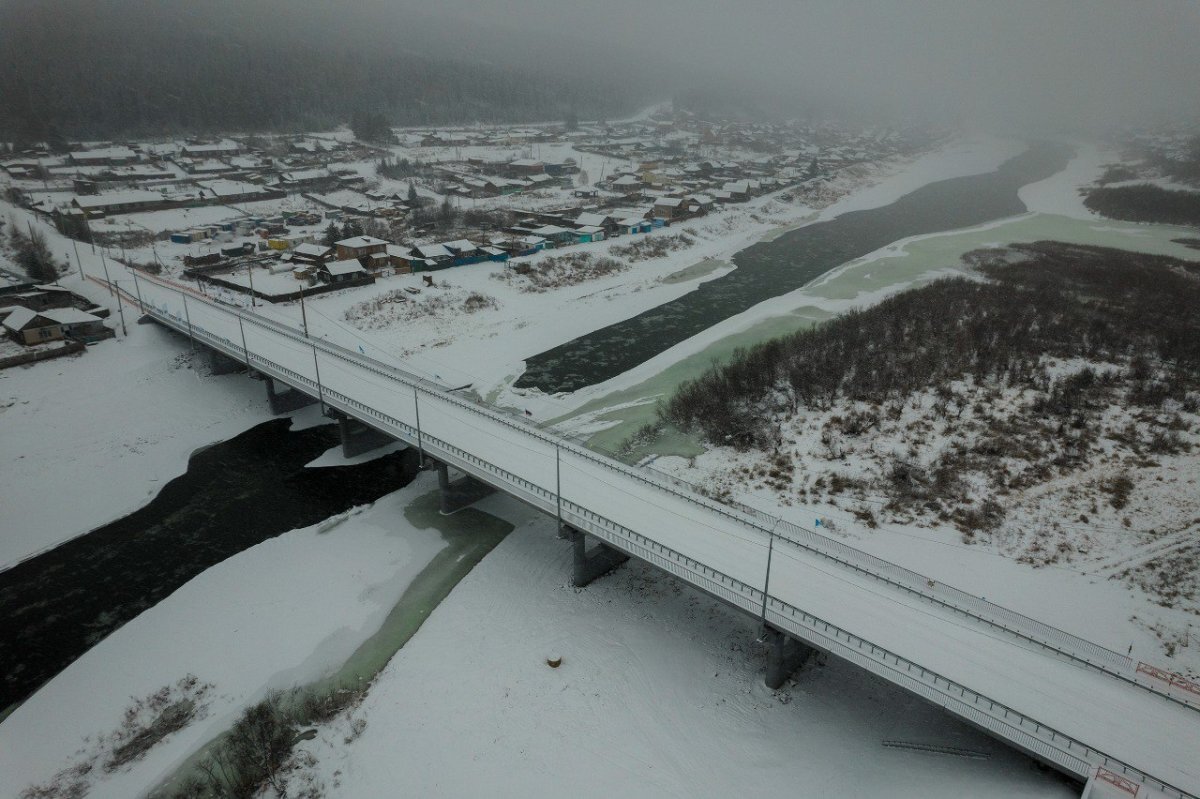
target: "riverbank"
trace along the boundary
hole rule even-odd
[[[261,382],[249,380],[243,373],[216,377],[208,373],[183,340],[157,326],[130,324],[128,336],[100,342],[79,356],[0,372],[0,438],[7,463],[0,486],[0,507],[4,508],[6,533],[0,537],[0,570],[146,506],[169,480],[183,473],[191,453],[272,418]],[[76,280],[71,290],[88,292],[95,301],[107,302],[107,292]],[[300,424],[318,422],[319,414],[303,411]]]
[[[427,472],[411,485],[367,507],[270,539],[211,568],[95,646],[47,684],[0,725],[0,797],[16,797],[28,784],[48,782],[64,768],[99,757],[100,737],[119,726],[132,697],[148,696],[190,674],[212,687],[194,721],[150,750],[142,759],[109,774],[96,767],[88,777],[90,797],[126,798],[139,795],[171,775],[199,747],[229,727],[242,710],[272,690],[338,679],[346,668],[370,678],[466,569],[491,548],[477,549],[480,539],[494,544],[503,535],[505,524],[478,510],[441,518],[423,497],[436,487],[436,478]],[[406,614],[394,610],[433,563],[440,563],[445,581],[426,579]]]
[[[669,395],[681,382],[695,377],[739,347],[749,347],[771,338],[791,333],[857,307],[869,307],[901,291],[941,277],[962,273],[961,255],[982,247],[1050,240],[1130,250],[1197,261],[1197,253],[1178,240],[1190,234],[1186,228],[1117,222],[1100,218],[1085,207],[1078,189],[1091,183],[1102,171],[1110,153],[1091,145],[1076,143],[1077,154],[1060,173],[1022,188],[1018,194],[1029,211],[1008,219],[964,229],[902,239],[838,267],[804,287],[765,302],[717,324],[615,378],[560,398],[564,412],[550,420],[553,425],[602,449],[613,450],[654,418],[654,402]],[[641,454],[694,455],[701,450],[695,441],[674,435],[661,440],[655,447],[636,451]],[[837,205],[821,216],[838,213]]]

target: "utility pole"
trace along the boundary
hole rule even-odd
[[[122,335],[127,338],[128,334],[123,311],[123,300],[118,291],[116,296],[120,321],[121,323]],[[118,290],[119,288],[119,280],[118,282]]]
[[[304,295],[304,285],[303,281],[300,281],[300,302],[302,314],[302,319],[304,334],[306,338],[309,337],[306,315]]]
[[[133,276],[134,283],[139,305],[139,310],[143,315],[145,312],[145,307],[140,290],[140,286],[137,277],[137,269],[130,269]]]
[[[183,306],[185,313],[185,317],[188,329],[189,339],[192,352],[195,353],[195,341],[186,299],[186,293],[180,291],[183,302]]]
[[[771,564],[773,552],[773,545],[775,530],[782,516],[776,518],[775,523],[769,532],[769,545],[766,572],[764,580],[763,597],[761,612],[761,622],[764,628],[766,627],[766,615]]]
[[[81,279],[81,280],[85,279],[84,271],[82,265],[81,260],[79,256],[78,250],[77,243],[76,239],[72,238],[72,243],[74,248],[75,256],[77,261],[77,265]]]
[[[419,468],[424,469],[424,451],[420,425],[419,404],[419,396],[417,387],[414,383],[413,387],[414,397],[414,404],[417,432],[417,439],[419,454]]]
[[[239,330],[241,337],[246,364],[248,377],[253,377],[251,370],[250,356],[247,345],[244,331],[243,318],[240,312],[238,314]]]
[[[558,528],[558,532],[559,538],[563,536],[562,502],[561,491],[561,446],[556,442],[556,504]]]
[[[314,341],[312,346],[313,350],[315,375],[318,389],[318,398],[321,405],[321,411],[322,415],[325,415],[325,404],[323,398],[323,389],[321,384],[317,354],[317,348]]]
[[[254,291],[252,271],[253,263],[248,261],[247,263],[249,283],[252,307],[256,307],[255,295]]]
[[[105,276],[105,280],[111,295],[114,295],[112,284],[110,279],[106,261],[104,255],[103,249],[102,248],[100,255]]]

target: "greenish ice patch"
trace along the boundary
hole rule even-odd
[[[647,380],[625,389],[618,390],[590,402],[566,415],[549,421],[549,425],[612,408],[595,416],[595,421],[614,425],[589,437],[587,447],[614,454],[639,428],[656,421],[656,400],[670,396],[679,385],[702,374],[714,364],[727,360],[736,349],[795,332],[829,318],[830,314],[818,308],[809,306],[784,314],[767,318],[740,332],[721,339],[694,354],[681,359]],[[702,453],[704,449],[694,436],[669,430],[649,444],[636,447],[626,456],[634,459],[650,454],[690,456]]]
[[[440,493],[434,490],[416,498],[406,506],[404,513],[407,521],[417,529],[436,529],[446,545],[413,580],[378,630],[351,655],[336,674],[309,686],[308,690],[317,693],[329,693],[340,688],[354,687],[373,678],[412,636],[428,616],[470,570],[513,530],[513,524],[469,506],[448,516],[440,514]]]
[[[514,529],[511,523],[469,506],[448,516],[440,514],[440,494],[435,489],[412,500],[405,508],[405,518],[415,528],[437,530],[445,544],[444,548],[418,573],[375,633],[358,647],[334,674],[299,688],[287,698],[291,708],[300,708],[305,697],[331,697],[344,690],[362,691],[411,638],[438,605],[467,574]],[[222,734],[191,755],[164,783],[153,791],[152,796],[169,795],[170,790],[183,785],[188,776],[199,775],[199,766],[222,738]]]
[[[886,248],[882,256],[877,253],[852,262],[813,282],[804,292],[816,298],[831,300],[851,300],[863,293],[871,293],[903,283],[917,284],[928,278],[931,271],[960,265],[962,254],[984,247],[1048,240],[1115,248],[1195,260],[1195,252],[1173,240],[1189,234],[1188,228],[1119,222],[1107,220],[1082,220],[1059,215],[1037,214],[1022,216],[1001,224],[923,237]]]
[[[883,251],[849,263],[813,281],[799,293],[817,302],[844,301],[899,286],[916,286],[935,278],[940,270],[960,267],[963,254],[983,247],[1048,240],[1115,248],[1196,260],[1196,251],[1174,240],[1196,235],[1187,228],[1096,220],[1083,220],[1059,215],[1032,214],[989,226],[929,235],[887,247]],[[614,423],[610,427],[589,437],[587,447],[614,454],[642,427],[656,421],[656,401],[670,396],[679,385],[702,374],[715,363],[726,361],[738,347],[748,347],[810,326],[830,318],[834,314],[815,305],[804,305],[784,314],[772,316],[676,362],[646,381],[595,399],[550,423],[556,424],[588,414],[596,422]],[[622,456],[633,461],[649,454],[691,456],[703,452],[702,443],[692,436],[668,429],[653,441],[636,446]]]
[[[731,266],[728,262],[717,259],[708,259],[672,273],[662,278],[661,283],[666,284],[675,284],[703,277],[719,269]]]

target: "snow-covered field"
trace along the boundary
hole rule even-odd
[[[1035,770],[1030,762],[929,707],[836,662],[807,665],[793,683],[774,693],[761,683],[761,652],[753,623],[646,567],[632,564],[580,591],[569,587],[570,549],[553,537],[552,524],[534,517],[526,521],[461,583],[381,675],[359,711],[367,720],[366,731],[350,745],[343,744],[349,725],[336,725],[302,748],[317,755],[316,773],[330,798],[400,795],[477,796],[719,796],[747,795],[940,797],[1069,796],[1073,792],[1055,777]],[[884,747],[883,740],[945,745],[978,752],[984,759],[931,755]],[[548,669],[545,657],[562,656],[561,668]]]

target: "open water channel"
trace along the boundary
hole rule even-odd
[[[619,375],[692,336],[759,303],[800,288],[834,268],[903,238],[969,227],[1023,213],[1027,210],[1017,194],[1022,186],[1048,178],[1066,167],[1074,149],[1062,144],[1042,143],[1005,162],[996,171],[930,183],[884,207],[846,213],[828,221],[807,225],[740,251],[733,259],[738,268],[723,277],[701,284],[695,291],[626,320],[578,338],[530,358],[515,387],[535,387],[547,393],[574,391]]]

